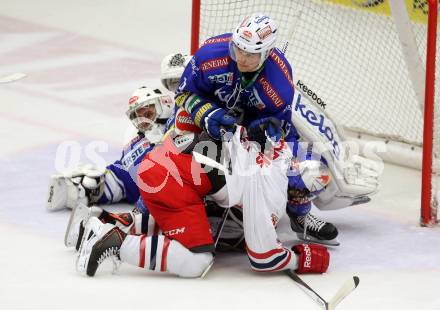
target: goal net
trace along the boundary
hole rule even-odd
[[[388,152],[382,154],[385,158],[407,166],[420,168],[422,164],[422,149],[424,142],[425,75],[426,71],[428,4],[436,2],[428,0],[230,0],[193,0],[192,53],[206,38],[230,31],[247,15],[257,12],[265,13],[276,21],[279,28],[278,46],[281,50],[285,42],[289,42],[286,55],[292,66],[294,81],[305,97],[309,96],[310,101],[316,103],[352,137],[367,139],[382,139],[386,144]],[[430,197],[422,218],[422,224],[429,225],[436,222],[436,196],[438,189],[438,180],[440,144],[439,84],[435,83],[435,106],[431,116],[434,126],[430,128],[433,139],[433,149],[429,152],[433,158],[432,172],[429,172]],[[438,75],[439,61],[435,70]]]

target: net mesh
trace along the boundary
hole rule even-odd
[[[349,6],[341,5],[345,1],[299,0],[272,0],[227,1],[203,0],[201,8],[201,21],[200,42],[213,35],[231,31],[245,15],[260,11],[272,17],[279,25],[279,34],[278,47],[281,48],[285,41],[289,41],[289,46],[286,54],[292,66],[295,79],[317,94],[326,104],[326,111],[345,128],[415,145],[422,146],[423,124],[423,113],[417,101],[403,57],[395,24],[391,16],[375,11],[370,12],[368,8],[358,9],[356,3],[367,2],[371,8],[374,4],[387,5],[381,1],[349,1],[356,4]],[[425,63],[426,47],[426,18],[425,23],[418,21],[413,25],[419,47],[421,60]],[[423,0],[415,0],[414,6],[408,9],[423,11]]]
[[[285,42],[289,42],[286,55],[292,65],[294,80],[297,84],[304,85],[325,103],[325,110],[338,124],[351,131],[368,134],[389,140],[403,142],[413,146],[422,146],[423,136],[423,103],[419,102],[408,72],[395,23],[388,2],[384,0],[251,0],[244,1],[229,0],[203,0],[201,6],[200,43],[211,36],[226,32],[231,32],[244,16],[257,12],[265,13],[275,20],[279,28],[278,47],[281,49]],[[427,20],[427,0],[405,0],[421,61],[425,68],[426,58]],[[434,148],[433,153],[436,165],[433,171],[439,171],[440,137],[439,85],[436,81],[434,127]],[[437,52],[436,75],[440,78],[440,69],[439,52]]]

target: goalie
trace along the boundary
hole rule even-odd
[[[295,127],[297,138],[291,146],[295,159],[288,173],[289,177],[289,200],[287,206],[287,214],[308,214],[296,219],[291,216],[291,226],[301,239],[307,239],[317,242],[324,241],[328,244],[337,244],[336,238],[332,240],[331,236],[337,236],[337,231],[332,232],[323,222],[309,213],[312,204],[321,210],[333,210],[370,202],[370,196],[377,192],[379,185],[379,177],[382,171],[380,163],[366,158],[359,155],[352,150],[336,124],[331,118],[297,91],[294,96],[292,108],[292,123]]]
[[[143,158],[162,138],[167,128],[167,122],[174,114],[174,100],[168,95],[163,93],[158,89],[154,89],[143,86],[136,90],[130,98],[126,114],[138,131],[136,137],[124,148],[120,159],[109,165],[102,171],[89,165],[83,165],[71,171],[51,176],[46,207],[50,212],[66,208],[74,209],[80,203],[86,205],[98,204],[102,205],[125,201],[131,204],[136,203],[140,196],[136,181],[137,167]],[[172,92],[176,90],[176,81],[179,81],[184,68],[185,58],[182,54],[175,54],[165,58],[162,63],[162,73],[161,78],[162,84]]]

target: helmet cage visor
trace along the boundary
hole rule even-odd
[[[161,97],[158,97],[146,100],[137,103],[127,111],[127,115],[135,127],[139,130],[144,132],[152,128],[153,125],[157,119],[162,113],[162,108]]]

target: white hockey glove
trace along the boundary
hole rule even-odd
[[[66,208],[74,209],[79,202],[86,205],[96,203],[102,195],[104,190],[104,174],[105,172],[89,165],[82,165],[72,171],[51,176],[46,207],[50,211],[60,210]]]
[[[313,144],[313,152],[321,155],[327,161],[331,176],[331,181],[313,202],[318,208],[327,210],[332,209],[337,209],[370,201],[370,196],[378,191],[379,183],[379,177],[382,172],[383,164],[360,156],[351,154],[350,149],[337,126],[324,112],[315,106],[297,92],[294,97],[292,113],[292,121],[303,140]]]

